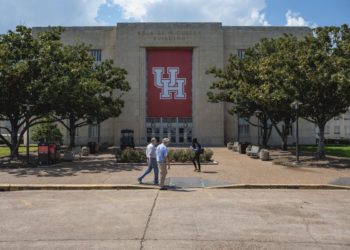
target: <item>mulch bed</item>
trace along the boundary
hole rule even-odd
[[[323,159],[316,159],[312,153],[306,152],[300,152],[300,156],[299,158],[300,162],[296,165],[296,157],[293,153],[288,151],[274,150],[270,150],[270,157],[274,164],[276,164],[291,167],[311,167],[334,168],[340,168],[342,169],[346,168],[350,168],[350,159],[346,158],[331,156],[327,156]]]

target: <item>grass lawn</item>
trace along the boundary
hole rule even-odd
[[[10,154],[10,149],[8,147],[4,146],[0,146],[0,157],[5,156],[9,156]],[[26,153],[26,147],[24,146],[20,146],[19,151],[21,153]],[[36,151],[37,151],[38,146],[37,148],[37,146],[30,146],[30,150],[31,152]]]
[[[350,145],[325,145],[326,156],[327,155],[334,156],[345,157],[350,158]],[[317,148],[317,146],[315,145],[301,145],[300,150],[303,151],[312,152],[316,152]],[[295,148],[292,149],[295,150]]]

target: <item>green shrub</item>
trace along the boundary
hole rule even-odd
[[[116,151],[116,156],[117,162],[134,163],[146,162],[146,158],[145,151],[144,149],[134,149],[128,148],[124,150],[123,151],[119,149]],[[194,154],[193,150],[188,148],[189,149],[170,149],[169,152],[169,156],[170,160],[172,160],[176,162],[186,162],[191,161],[194,156]],[[205,149],[203,154],[200,155],[200,161],[210,161],[212,160],[213,152],[211,149]]]
[[[203,156],[204,156],[205,161],[211,161],[212,159],[212,157],[214,153],[211,149],[205,149],[204,152]]]
[[[31,137],[33,141],[39,142],[43,142],[56,143],[62,144],[63,140],[63,135],[59,128],[58,128],[57,124],[48,122],[46,123],[45,123],[34,126]]]
[[[137,149],[127,148],[122,151],[123,150],[117,150],[116,153],[116,159],[118,162],[133,163],[139,163],[144,162],[146,161],[146,157],[145,153],[143,149]]]

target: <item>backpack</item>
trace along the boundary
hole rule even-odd
[[[204,154],[204,148],[202,148],[202,146],[198,143],[197,143],[199,147],[199,154]]]

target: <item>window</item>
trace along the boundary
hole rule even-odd
[[[335,120],[339,120],[341,118],[339,116],[335,116],[334,119]]]
[[[350,135],[350,126],[345,126],[345,133],[346,135]]]
[[[98,135],[98,125],[96,124],[90,124],[89,127],[89,135],[90,139],[92,137],[97,137]]]
[[[3,127],[7,128],[7,129],[11,130],[11,125],[10,121],[6,120],[2,121],[0,121],[0,126]],[[1,129],[0,127],[0,133],[3,134],[9,134],[9,132],[5,129]]]
[[[324,132],[325,134],[329,134],[330,132],[330,126],[328,125],[325,126],[325,131]]]
[[[79,136],[79,128],[76,128],[75,131],[75,136]]]
[[[192,118],[180,117],[178,119],[179,124],[180,123],[192,123]]]
[[[102,60],[102,51],[99,49],[93,49],[95,50],[91,50],[91,55],[95,60],[95,62],[101,62]]]
[[[242,59],[245,57],[245,50],[243,49],[238,49],[237,52],[237,56]]]
[[[160,123],[160,118],[157,118],[147,117],[146,120],[147,123]]]
[[[163,117],[162,120],[163,123],[176,123],[176,118],[174,117]]]
[[[249,136],[250,132],[250,127],[248,123],[244,118],[240,118],[239,121],[239,135],[242,136]]]
[[[335,127],[334,125],[334,134],[340,134],[340,126],[336,125]]]
[[[344,120],[350,120],[350,111],[347,111],[344,115]]]

